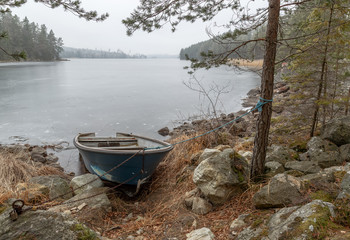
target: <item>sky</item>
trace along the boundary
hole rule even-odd
[[[147,55],[160,54],[178,55],[181,49],[201,41],[209,39],[206,31],[206,27],[213,28],[214,24],[220,25],[225,23],[231,19],[232,15],[229,11],[220,13],[212,22],[204,22],[198,21],[194,23],[190,23],[184,22],[179,24],[177,30],[174,34],[168,25],[151,33],[147,33],[140,31],[135,32],[131,37],[126,35],[126,27],[120,22],[124,19],[138,6],[140,0],[82,0],[82,6],[87,10],[95,10],[100,14],[108,12],[110,16],[107,20],[100,22],[87,21],[76,16],[69,12],[65,12],[61,7],[55,9],[51,9],[39,3],[35,3],[34,0],[28,0],[28,2],[19,8],[13,8],[11,11],[22,19],[27,16],[30,22],[35,22],[40,25],[45,24],[48,29],[52,29],[56,37],[62,37],[65,46],[69,47],[116,51],[119,49],[128,54],[143,54]],[[213,30],[217,32],[223,32],[222,28]],[[267,1],[260,1],[265,5]]]

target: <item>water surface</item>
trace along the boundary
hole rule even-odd
[[[188,63],[177,59],[73,59],[65,62],[35,63],[14,63],[0,64],[0,144],[15,142],[22,139],[27,143],[36,144],[52,144],[67,140],[71,144],[73,137],[79,132],[96,132],[100,135],[112,135],[116,132],[126,132],[162,139],[156,132],[164,126],[173,127],[177,124],[176,120],[188,118],[192,116],[208,113],[208,103],[202,95],[186,87],[183,82],[189,82],[189,76],[183,68]],[[256,74],[249,72],[239,74],[226,67],[204,71],[195,74],[209,93],[214,82],[219,88],[224,87],[231,92],[221,95],[221,104],[216,107],[220,110],[227,113],[241,110],[241,100],[249,90],[260,84],[260,79]],[[62,165],[68,169],[75,164],[77,151],[62,153],[65,159]],[[215,93],[211,90],[212,95],[215,99]]]

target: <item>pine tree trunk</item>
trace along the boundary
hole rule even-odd
[[[345,116],[349,115],[348,114],[349,105],[350,97],[350,86],[349,88],[347,98],[347,100],[345,108]]]
[[[320,80],[319,84],[317,97],[316,100],[316,106],[314,111],[313,118],[311,126],[310,137],[313,137],[315,133],[317,126],[319,109],[319,105],[318,101],[321,99],[321,95],[323,87],[324,78],[326,73],[325,73],[327,61],[328,52],[329,38],[331,27],[333,14],[334,8],[334,2],[332,2],[328,24],[327,34],[325,47],[324,51],[324,55],[322,63]]]
[[[335,114],[334,106],[335,102],[335,98],[336,98],[338,84],[339,74],[339,54],[339,50],[337,50],[336,59],[336,63],[335,76],[335,80],[333,92],[332,98],[330,119],[331,121],[334,118]]]
[[[323,97],[324,101],[327,101],[328,95],[327,97],[328,83],[328,64],[326,61],[325,71],[324,82],[323,93]],[[322,105],[323,109],[322,124],[321,129],[323,129],[326,123],[327,113],[327,105],[325,104]]]
[[[277,46],[277,38],[279,22],[280,0],[269,0],[269,5],[268,22],[266,34],[266,45],[264,59],[262,76],[261,85],[261,98],[269,100],[273,99],[274,73],[275,65],[275,61]],[[256,134],[254,142],[254,147],[251,165],[250,173],[250,177],[252,180],[256,180],[264,174],[265,161],[268,142],[269,131],[271,119],[272,111],[272,103],[270,102],[262,106],[262,111],[258,117]]]

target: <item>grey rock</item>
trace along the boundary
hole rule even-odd
[[[295,239],[302,240],[310,239],[311,233],[312,235],[311,229],[315,229],[318,223],[318,220],[323,218],[335,217],[334,207],[333,204],[319,200],[315,200],[305,205],[300,207],[294,207],[284,208],[280,210],[272,216],[268,224],[268,235],[267,239]],[[306,228],[299,232],[298,229],[303,226]],[[309,227],[312,225],[314,227]]]
[[[47,162],[47,160],[43,155],[36,153],[32,153],[31,156],[32,160],[36,162],[45,163]]]
[[[315,200],[303,206],[286,207],[279,210],[274,214],[268,218],[267,218],[257,227],[252,225],[250,226],[242,225],[244,228],[235,239],[244,240],[248,240],[257,239],[262,240],[283,239],[304,240],[313,239],[314,234],[317,234],[317,230],[324,227],[324,220],[336,216],[334,210],[335,208],[333,204],[319,200]],[[254,215],[252,217],[254,220]]]
[[[200,196],[199,195],[200,192],[198,188],[196,188],[190,191],[185,193],[185,197],[187,198],[196,196]]]
[[[253,153],[251,151],[247,151],[239,155],[242,155],[242,157],[247,158],[245,159],[251,160]]]
[[[10,210],[5,210],[0,216],[0,240],[19,239],[29,239],[52,240],[70,240],[79,239],[83,235],[97,238],[98,236],[95,232],[84,225],[69,217],[61,213],[57,213],[48,211],[36,210],[38,211],[27,211],[21,214],[16,221],[10,220],[9,215]]]
[[[350,165],[349,163],[343,166],[334,166],[327,168],[323,169],[323,173],[324,172],[328,174],[332,174],[333,176],[338,172],[346,172],[350,171]]]
[[[316,154],[312,155],[309,155],[311,161],[317,161],[319,166],[322,168],[327,168],[333,166],[341,165],[342,162],[340,156],[339,152],[333,151],[329,152],[320,152]]]
[[[219,145],[214,148],[220,151],[224,151],[225,149],[232,148],[231,146],[227,145]]]
[[[282,207],[293,204],[299,204],[302,200],[302,196],[300,192],[301,185],[300,180],[292,176],[285,174],[278,174],[272,178],[268,185],[265,186],[253,196],[253,203],[256,208],[269,208]]]
[[[316,161],[321,168],[327,168],[332,166],[341,165],[342,161],[340,156],[339,149],[335,144],[327,140],[325,140],[319,137],[313,137],[307,144],[308,151],[307,152],[307,159],[310,161]]]
[[[205,228],[197,229],[185,235],[187,236],[186,240],[211,240],[215,239],[215,235],[212,233],[210,229],[203,227]]]
[[[321,137],[330,141],[334,143],[339,146],[343,145],[348,144],[350,143],[350,116],[345,117],[337,119],[334,119],[330,121],[325,125],[324,129],[321,134]]]
[[[334,142],[329,141],[317,136],[313,137],[312,137],[307,144],[307,146],[308,152],[312,152],[310,153],[321,151],[325,152],[332,151],[338,151],[339,149],[336,144],[332,143]]]
[[[198,197],[194,197],[192,203],[192,212],[196,213],[197,214],[204,215],[208,213],[212,210],[212,206],[209,202],[202,198]]]
[[[249,97],[253,97],[259,95],[261,91],[259,87],[252,89],[247,93],[248,98]]]
[[[210,157],[202,161],[196,168],[193,175],[193,181],[201,191],[206,198],[214,205],[222,204],[232,196],[240,192],[246,183],[247,179],[248,164],[245,160],[235,159],[235,153],[233,149],[226,149],[221,152],[217,152]]]
[[[46,186],[49,190],[49,197],[51,200],[54,199],[68,199],[72,197],[73,193],[70,187],[69,188],[69,184],[68,180],[56,175],[52,175],[48,176],[39,176],[31,178],[28,182],[31,183],[36,184],[40,184]]]
[[[309,161],[308,153],[306,151],[305,153],[299,154],[299,160],[302,161]]]
[[[337,197],[337,199],[350,199],[350,172],[347,172],[344,176],[342,180],[340,188],[341,190]]]
[[[168,127],[165,127],[159,130],[158,131],[158,132],[160,135],[165,136],[169,135],[170,132]]]
[[[192,209],[192,208],[194,197],[192,196],[193,197],[189,197],[184,199],[184,203],[186,207]]]
[[[104,185],[100,178],[96,175],[88,173],[89,174],[86,174],[78,176],[75,177],[71,180],[70,185],[74,192],[74,194],[80,194],[89,189],[103,187]]]
[[[282,173],[286,170],[285,169],[281,163],[272,161],[270,162],[266,162],[265,165],[265,173],[267,176],[268,177],[272,177],[276,175],[277,174]]]
[[[248,225],[249,224],[245,221],[246,219],[249,215],[250,214],[244,214],[239,216],[238,215],[238,219],[237,217],[234,221],[233,220],[230,226],[230,230],[232,231],[236,231],[239,230]]]
[[[53,207],[48,210],[56,212],[61,212],[75,208],[77,208],[83,204],[87,205],[83,209],[82,214],[86,213],[87,212],[91,213],[91,211],[102,212],[109,212],[112,210],[111,203],[107,196],[106,192],[108,191],[108,188],[104,187],[100,188],[93,188],[85,191],[85,192],[75,196],[72,198],[64,202],[64,204]]]
[[[292,161],[294,160],[292,157],[294,153],[293,150],[286,148],[282,146],[274,145],[273,145],[268,149],[266,157],[266,162],[270,162],[272,161],[281,163],[283,166],[286,162],[290,161]]]
[[[46,157],[47,162],[51,163],[55,163],[60,159],[58,157],[51,153]]]
[[[290,161],[292,162],[287,162],[285,165],[285,169],[288,170],[295,170],[300,171],[307,174],[316,173],[320,172],[322,169],[319,167],[317,162],[313,161]]]
[[[204,160],[220,153],[221,153],[221,151],[217,149],[208,149],[208,148],[204,150],[200,156],[198,160],[198,163],[200,163]]]
[[[340,152],[341,160],[344,162],[350,162],[350,144],[347,144],[340,146],[339,150]]]
[[[243,240],[253,240],[257,239],[261,240],[260,234],[261,234],[263,230],[260,228],[254,228],[250,226],[249,226],[239,233],[239,234],[236,238],[236,239]]]
[[[192,204],[193,204],[194,197],[199,197],[200,195],[200,190],[197,188],[194,189],[190,191],[185,193],[185,197],[184,202],[185,206],[189,208],[192,208]]]
[[[48,155],[47,154],[47,152],[45,148],[38,146],[36,146],[32,148],[31,153],[34,154],[38,154],[44,156]]]
[[[325,185],[329,183],[334,182],[334,175],[331,173],[324,171],[320,171],[322,172],[312,174],[308,174],[301,177],[300,177],[303,188],[307,189],[310,185],[311,186]]]

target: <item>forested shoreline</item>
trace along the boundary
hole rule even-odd
[[[115,58],[119,59],[128,58],[147,58],[146,55],[138,54],[134,54],[132,55],[124,53],[122,50],[112,51],[95,50],[87,49],[82,49],[67,47],[63,47],[63,50],[61,54],[60,53],[61,58]]]
[[[230,50],[238,46],[243,42],[251,40],[263,36],[266,26],[263,26],[253,31],[239,37],[233,43],[226,39],[233,32],[228,32],[219,36],[215,36],[210,39],[205,41],[199,42],[188,47],[180,49],[179,58],[182,60],[191,59],[195,59],[202,60],[204,56],[209,53],[213,55],[217,55]],[[248,44],[238,52],[234,52],[230,54],[228,54],[228,58],[232,58],[235,59],[239,58],[254,59],[262,59],[264,54],[264,44],[260,43],[257,44],[253,42]]]
[[[26,16],[22,21],[17,15],[13,15],[10,13],[0,13],[0,40],[1,44],[0,59],[3,62],[19,60],[20,59],[28,61],[55,61],[67,58],[114,58],[118,59],[131,58],[147,58],[146,55],[138,54],[127,54],[121,50],[113,51],[109,51],[64,47],[63,39],[55,36],[55,33],[47,28],[45,24],[40,25],[34,22],[30,22]]]
[[[0,40],[3,51],[0,51],[0,61],[13,61],[14,59],[10,54],[20,54],[22,51],[26,57],[25,59],[29,61],[52,61],[60,59],[60,53],[62,50],[63,42],[62,38],[57,38],[52,30],[50,30],[43,24],[39,26],[39,24],[32,22],[26,17],[21,21],[19,17],[10,13],[2,13],[0,16]]]

